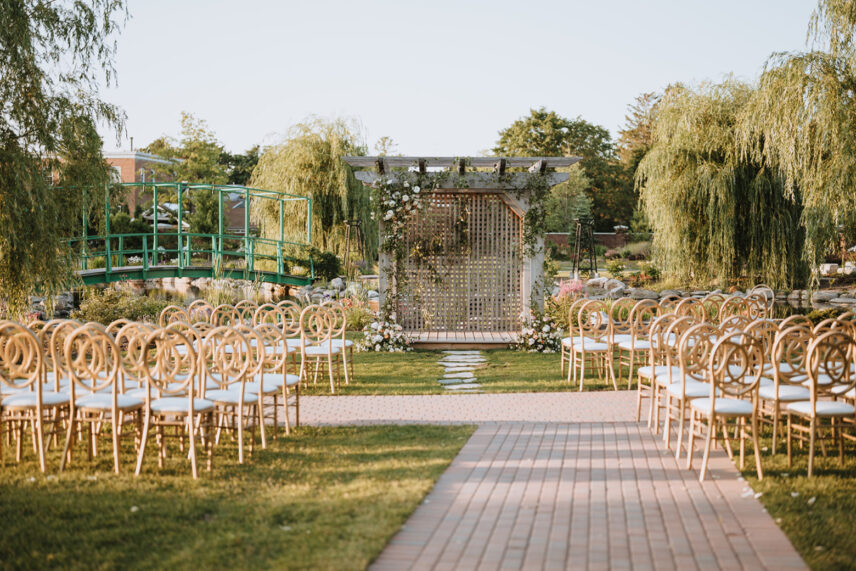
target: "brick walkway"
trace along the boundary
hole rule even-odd
[[[480,426],[423,502],[372,565],[372,569],[613,569],[617,568],[670,569],[806,568],[793,547],[762,507],[721,449],[712,454],[710,476],[704,484],[697,482],[697,472],[683,469],[644,424],[633,422],[635,392],[389,397],[315,397],[302,399],[302,420],[314,424],[473,422]]]

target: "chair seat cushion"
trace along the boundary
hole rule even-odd
[[[150,407],[153,412],[160,413],[165,413],[174,412],[172,413],[185,412],[188,410],[189,401],[188,397],[164,397],[152,401]],[[195,398],[193,400],[194,412],[204,412],[214,408],[214,403],[207,399]]]
[[[810,391],[806,388],[801,386],[787,385],[780,385],[778,389],[778,400],[777,398],[775,385],[770,385],[764,384],[759,389],[759,394],[760,398],[768,400],[777,400],[787,402],[810,400]]]
[[[614,334],[612,340],[612,345],[619,345],[623,343],[631,343],[633,340],[633,335],[629,334]]]
[[[643,351],[649,350],[651,346],[649,341],[643,340],[636,340],[634,341],[624,341],[618,344],[619,348],[628,351],[632,350]]]
[[[667,390],[672,396],[679,397],[682,395],[682,391],[685,391],[685,397],[688,399],[693,399],[705,397],[709,397],[711,393],[711,385],[704,382],[690,380],[685,383],[685,388],[682,388],[682,382],[676,382],[668,385]]]
[[[739,416],[750,416],[753,411],[753,406],[751,401],[731,398],[717,397],[714,403],[714,413],[718,415]],[[709,413],[711,406],[711,399],[709,398],[700,398],[692,400],[690,405],[693,410],[704,413]]]
[[[280,390],[285,383],[288,387],[296,385],[299,381],[298,375],[287,374],[284,382],[283,374],[273,373],[263,373],[261,383],[257,380],[245,383],[245,390],[255,393],[261,392],[264,394]]]
[[[656,376],[667,375],[670,369],[675,377],[680,374],[680,367],[670,367],[666,365],[657,365],[652,368],[650,365],[645,365],[637,369],[637,373],[641,376],[649,379]]]
[[[570,347],[579,345],[581,341],[581,337],[577,336],[572,337],[567,337],[563,338],[561,342],[564,347]]]
[[[852,416],[856,410],[851,404],[840,401],[816,401],[816,412],[817,416],[829,417]],[[787,411],[799,414],[805,416],[811,416],[811,405],[810,401],[801,401],[788,404]]]
[[[235,389],[226,389],[210,390],[206,391],[205,396],[207,399],[219,404],[239,404],[241,396],[239,391],[236,387]],[[256,393],[249,391],[245,389],[244,394],[244,403],[251,403],[258,398]]]
[[[609,344],[602,342],[598,342],[587,340],[574,345],[574,350],[577,352],[603,352],[609,350]]]
[[[4,397],[2,401],[3,407],[16,408],[32,408],[36,406],[36,393],[31,391],[20,391]],[[66,404],[70,402],[70,398],[68,394],[55,392],[42,392],[42,405],[51,407]]]
[[[336,346],[330,347],[321,345],[317,346],[307,346],[303,349],[306,355],[313,356],[326,356],[329,354],[338,354],[341,350],[341,348]]]
[[[83,396],[76,399],[75,403],[77,407],[81,408],[101,410],[112,410],[113,402],[112,394],[100,392]],[[129,409],[138,408],[143,405],[143,398],[132,396],[125,394],[116,395],[117,408],[122,410]]]

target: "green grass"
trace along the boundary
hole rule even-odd
[[[337,395],[397,395],[450,393],[437,382],[444,376],[444,369],[437,362],[445,355],[440,351],[419,350],[406,353],[388,353],[362,352],[354,353],[355,367],[355,380],[349,385],[342,384]],[[475,375],[482,391],[491,393],[530,392],[554,392],[579,390],[578,384],[571,385],[567,381],[567,367],[565,375],[560,374],[560,354],[531,353],[509,350],[489,350],[483,352],[487,359],[487,366],[477,369]],[[612,385],[588,373],[583,390],[596,390],[611,389]],[[329,395],[329,382],[319,376],[318,384],[310,387],[301,394]],[[619,380],[619,388],[626,388],[626,369],[624,381]]]
[[[128,473],[113,475],[109,443],[91,466],[80,453],[71,469],[57,475],[57,454],[54,449],[48,477],[42,476],[32,459],[19,465],[8,462],[0,471],[0,511],[5,519],[0,538],[0,568],[80,568],[93,569],[228,568],[363,569],[373,560],[422,499],[471,434],[474,427],[402,426],[349,428],[302,428],[291,436],[274,441],[266,450],[258,450],[244,465],[237,464],[235,444],[223,443],[215,450],[214,472],[202,472],[198,481],[191,480],[188,463],[178,451],[167,459],[165,468],[158,472],[154,455],[148,456],[146,469],[139,479]],[[132,450],[125,454],[123,468],[130,469]]]
[[[828,458],[824,458],[818,449],[815,458],[814,477],[807,478],[807,444],[802,449],[795,443],[793,465],[789,469],[783,441],[778,444],[778,454],[772,455],[763,449],[770,446],[770,438],[762,440],[762,465],[765,478],[758,482],[754,467],[754,457],[747,454],[746,467],[743,473],[754,490],[762,494],[759,498],[776,522],[786,534],[811,569],[852,569],[856,564],[856,457],[856,444],[849,442],[845,444],[845,468],[840,468],[837,446],[828,441]]]

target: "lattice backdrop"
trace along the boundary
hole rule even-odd
[[[423,199],[423,209],[413,216],[408,226],[406,237],[408,256],[405,267],[408,283],[399,299],[398,316],[403,329],[413,331],[517,331],[521,324],[522,222],[497,194],[455,193],[437,192]]]

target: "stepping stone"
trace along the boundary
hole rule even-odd
[[[439,361],[439,363],[443,364],[445,363],[450,364],[454,363],[461,364],[466,364],[483,363],[487,361],[486,358],[477,356],[461,356],[457,357],[453,356],[454,357],[447,357]]]
[[[454,385],[449,385],[445,387],[448,390],[454,390],[477,389],[481,387],[481,385],[477,383],[464,383],[460,384]]]
[[[445,378],[443,379],[439,379],[438,382],[443,385],[455,385],[466,384],[476,380],[477,379],[471,378],[466,379],[452,378]]]
[[[470,372],[475,371],[475,367],[446,367],[445,369],[445,373]]]
[[[444,350],[443,353],[449,355],[481,355],[481,351],[475,350]]]
[[[471,372],[458,372],[456,373],[448,373],[444,375],[444,378],[452,379],[453,378],[462,379],[466,379],[473,378],[474,374]]]

